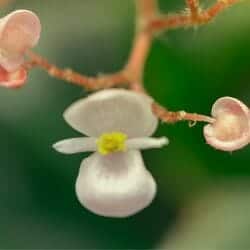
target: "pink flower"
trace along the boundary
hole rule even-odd
[[[64,118],[70,126],[81,133],[88,136],[61,140],[53,145],[54,149],[61,153],[68,154],[87,152],[93,152],[90,156],[82,161],[78,177],[76,181],[76,190],[77,196],[81,204],[94,213],[102,216],[111,217],[127,217],[135,214],[148,206],[154,198],[157,190],[155,180],[145,166],[140,151],[151,148],[160,148],[168,144],[168,139],[164,137],[160,138],[155,138],[151,137],[158,125],[158,119],[151,111],[152,100],[147,96],[127,90],[119,89],[110,89],[100,91],[78,101],[71,105],[64,114]]]
[[[212,124],[206,125],[204,128],[204,135],[206,140],[208,144],[217,149],[225,151],[234,151],[248,145],[250,137],[250,113],[248,107],[243,103],[237,99],[230,97],[222,97],[217,100],[214,104],[212,108],[212,116],[217,120]]]
[[[33,12],[26,10],[17,10],[0,19],[0,85],[10,88],[14,88],[19,87],[24,84],[27,78],[27,74],[26,70],[22,67],[25,58],[25,54],[27,50],[34,47],[38,42],[40,36],[41,26],[39,19]]]

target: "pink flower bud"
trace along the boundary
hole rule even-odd
[[[204,135],[207,143],[213,147],[220,150],[227,151],[234,151],[239,149],[245,146],[249,143],[250,135],[250,114],[249,110],[247,106],[237,99],[230,97],[222,97],[217,100],[214,104],[212,108],[212,116],[216,119],[214,123],[206,125],[204,128]]]
[[[19,87],[24,84],[27,77],[27,73],[23,67],[25,52],[29,49],[35,46],[38,42],[40,35],[41,29],[41,25],[39,19],[33,12],[26,10],[17,10],[0,19],[0,85],[5,87],[14,88]]]
[[[0,86],[6,87],[9,88],[18,88],[24,85],[27,79],[27,72],[24,68],[20,67],[17,71],[13,72],[8,72],[4,69],[1,66],[0,69]]]

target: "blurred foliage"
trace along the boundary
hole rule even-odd
[[[86,95],[84,90],[52,78],[40,70],[35,70],[30,73],[30,79],[27,86],[17,91],[1,89],[0,94],[1,157],[0,178],[0,195],[1,199],[0,212],[0,248],[5,249],[56,249],[91,249],[95,248],[108,249],[140,249],[157,247],[161,239],[172,229],[179,217],[179,211],[198,195],[202,195],[214,183],[242,178],[250,181],[250,147],[231,154],[216,151],[205,144],[202,134],[202,123],[190,129],[186,123],[159,126],[158,135],[167,135],[171,142],[169,146],[161,150],[150,150],[144,153],[146,164],[158,183],[158,195],[152,205],[137,215],[126,219],[112,219],[100,217],[92,214],[80,206],[75,196],[74,186],[80,163],[84,155],[65,156],[52,151],[51,144],[59,140],[79,135],[63,122],[62,114],[65,108],[75,100]],[[188,111],[210,114],[211,104],[219,97],[229,95],[250,103],[250,35],[249,31],[250,19],[250,2],[246,0],[226,11],[208,25],[193,29],[182,29],[159,35],[156,39],[146,65],[145,74],[145,86],[158,102],[173,110],[184,109]],[[133,0],[76,0],[72,1],[62,0],[17,0],[1,10],[1,16],[16,8],[32,9],[40,16],[43,26],[42,36],[37,51],[60,66],[69,66],[86,74],[92,75],[116,71],[124,65],[132,44],[134,29],[134,7]],[[183,10],[185,1],[161,0],[160,5],[163,11]],[[245,212],[245,220],[250,222],[250,215]],[[206,6],[212,1],[204,1],[202,6]],[[206,210],[204,215],[209,215],[210,210]],[[246,236],[245,241],[250,241]]]
[[[249,235],[250,221],[247,217],[250,207],[249,190],[249,182],[242,179],[232,182],[227,181],[210,187],[210,191],[206,192],[189,206],[183,210],[176,227],[170,232],[158,247],[163,249],[180,250],[178,249],[193,250],[212,250],[224,250],[249,249],[250,247]]]

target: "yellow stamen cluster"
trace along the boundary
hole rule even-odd
[[[127,135],[123,133],[119,132],[112,132],[110,133],[105,133],[100,136],[97,141],[97,145],[98,151],[100,154],[105,155],[116,152],[125,151],[126,151],[126,145]]]

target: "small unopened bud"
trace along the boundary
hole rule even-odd
[[[212,115],[215,119],[215,122],[205,126],[204,129],[204,135],[207,143],[213,147],[220,150],[227,151],[234,151],[248,145],[250,137],[250,116],[248,107],[243,103],[237,99],[230,97],[222,97],[217,100],[214,104],[212,108]]]
[[[0,64],[3,68],[9,72],[17,71],[24,61],[24,56],[27,50],[33,48],[38,42],[40,36],[41,26],[39,18],[33,12],[26,10],[18,10],[12,12],[6,16],[0,19]]]

